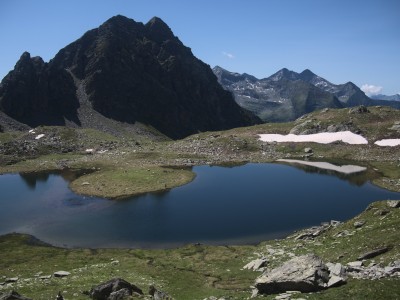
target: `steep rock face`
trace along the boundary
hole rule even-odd
[[[122,16],[117,16],[110,19],[98,28],[87,32],[82,38],[62,49],[50,63],[60,68],[69,69],[77,77],[85,83],[85,89],[93,108],[108,117],[121,121],[131,123],[138,121],[151,125],[172,138],[180,138],[201,131],[225,129],[253,124],[256,119],[252,118],[233,101],[232,95],[221,88],[208,65],[195,58],[190,49],[184,46],[178,38],[174,36],[170,28],[160,18],[154,18],[144,25]]]
[[[75,95],[75,87],[71,77],[67,74],[65,70],[52,68],[39,57],[31,57],[29,53],[25,51],[15,66],[14,70],[10,72],[3,80],[0,85],[0,107],[2,111],[12,118],[30,126],[44,125],[48,125],[52,124],[61,125],[65,124],[65,119],[76,120],[76,110],[79,105]]]
[[[98,28],[86,32],[81,38],[60,50],[56,56],[47,64],[39,58],[30,58],[29,54],[24,54],[14,70],[3,81],[0,90],[0,100],[1,110],[18,121],[33,126],[41,124],[61,124],[66,117],[79,124],[79,120],[72,120],[80,104],[90,105],[94,110],[111,119],[132,124],[137,121],[152,126],[172,138],[181,138],[200,131],[219,130],[255,124],[261,121],[237,105],[232,96],[219,85],[209,66],[194,57],[190,49],[184,46],[167,25],[159,18],[153,18],[146,25],[122,16],[114,16]],[[85,117],[79,114],[79,118]]]
[[[327,92],[323,91],[311,84],[297,78],[298,74],[287,69],[283,69],[268,78],[260,80],[250,75],[233,73],[216,66],[213,70],[221,84],[228,90],[234,93],[236,100],[238,104],[254,113],[264,121],[271,121],[276,122],[293,120],[306,113],[323,108],[340,108],[342,105],[335,96]]]

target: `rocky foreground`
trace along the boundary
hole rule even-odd
[[[142,290],[144,295],[135,294],[138,298],[169,299],[157,295],[166,295],[175,299],[246,299],[252,296],[264,299],[399,299],[399,243],[400,211],[398,201],[373,203],[357,217],[344,223],[329,222],[296,233],[286,239],[269,241],[257,245],[212,247],[204,245],[190,245],[176,249],[158,250],[108,249],[62,249],[43,244],[32,237],[14,234],[0,237],[0,299],[26,299],[16,293],[32,299],[79,299],[97,299],[89,293],[98,286],[111,285],[110,280],[118,278]],[[126,127],[113,122],[114,129],[54,127],[22,128],[0,133],[0,172],[29,172],[63,170],[84,170],[77,175],[68,175],[72,188],[79,193],[114,198],[165,189],[169,189],[192,180],[191,166],[209,164],[236,164],[246,162],[270,162],[279,159],[288,159],[324,161],[351,161],[367,169],[361,181],[372,180],[375,184],[400,192],[399,147],[381,147],[373,143],[379,139],[400,138],[400,111],[384,107],[376,107],[365,109],[330,109],[312,113],[290,123],[268,124],[217,132],[205,132],[190,136],[182,140],[173,141],[141,124]],[[311,143],[267,143],[259,140],[259,134],[271,133],[286,134],[290,133],[303,134],[348,130],[366,137],[368,145],[350,145],[339,142],[326,145]],[[118,292],[115,299],[121,299],[122,293],[129,294],[131,289],[121,292],[111,289],[102,299],[113,299],[111,293]],[[145,179],[140,186],[132,186],[132,178]],[[148,292],[150,285],[154,287],[154,295]]]

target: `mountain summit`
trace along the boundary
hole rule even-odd
[[[236,102],[241,106],[251,111],[264,121],[275,122],[291,121],[305,114],[321,108],[341,108],[343,104],[332,94],[322,90],[311,84],[300,79],[300,75],[297,73],[284,68],[267,78],[259,79],[247,74],[232,73],[218,66],[213,69],[220,83],[228,90],[234,93]],[[302,74],[309,76],[311,71]]]
[[[32,58],[25,53],[12,71],[3,79],[0,88],[0,110],[17,120],[30,126],[74,123],[80,125],[85,122],[86,115],[81,113],[83,105],[104,116],[122,122],[131,123],[140,122],[151,126],[172,138],[181,138],[200,131],[220,130],[253,124],[259,120],[236,104],[232,95],[220,86],[210,67],[195,57],[189,48],[183,45],[167,25],[160,18],[154,17],[146,24],[119,15],[109,19],[100,26],[87,32],[80,38],[59,51],[49,63],[44,63],[41,58]]]

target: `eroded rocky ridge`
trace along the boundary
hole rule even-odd
[[[12,71],[4,78],[0,86],[0,109],[9,116],[20,122],[33,127],[39,125],[58,125],[73,124],[81,127],[93,112],[114,120],[131,124],[139,122],[149,125],[172,138],[181,138],[194,133],[211,130],[220,130],[259,123],[258,119],[238,106],[230,93],[224,90],[218,83],[210,67],[195,57],[189,48],[183,45],[162,20],[155,17],[146,24],[118,15],[108,20],[99,27],[87,32],[80,38],[59,51],[51,61],[46,63],[39,57],[30,57],[29,53],[25,52]],[[82,112],[82,107],[88,108]]]

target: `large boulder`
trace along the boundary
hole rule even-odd
[[[256,279],[255,285],[259,293],[264,294],[273,294],[288,291],[313,292],[324,289],[329,281],[329,271],[327,267],[320,258],[314,255],[308,254],[299,257],[295,257],[285,263],[281,266],[272,270],[266,272]]]
[[[120,278],[116,278],[108,281],[97,286],[92,288],[89,294],[92,299],[99,300],[110,300],[123,299],[123,297],[129,296],[135,293],[143,295],[142,290],[136,286]]]

